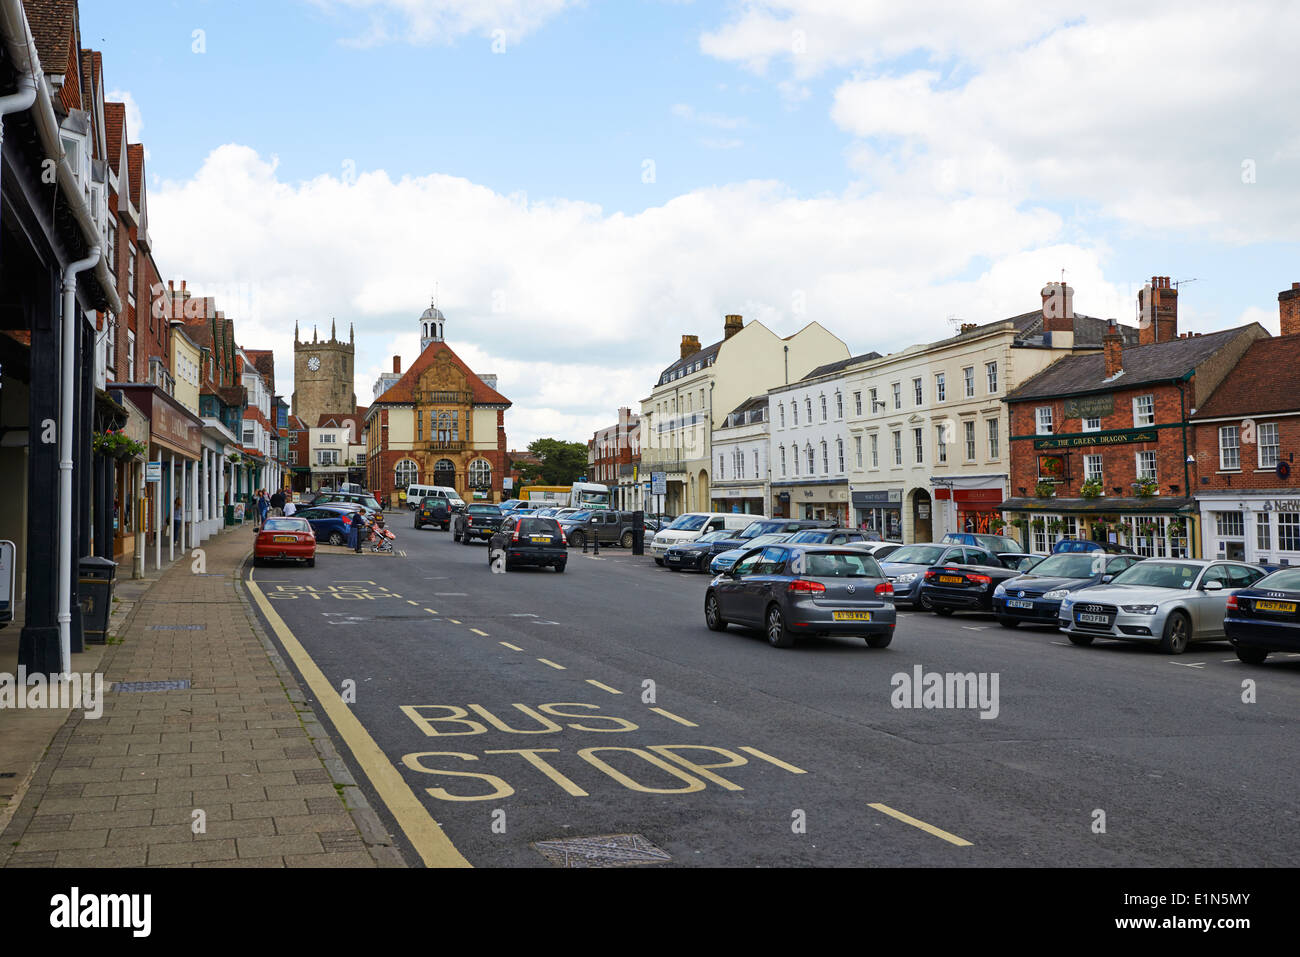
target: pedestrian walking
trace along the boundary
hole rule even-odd
[[[265,525],[266,518],[270,507],[269,499],[267,498],[265,489],[262,489],[259,493],[257,501],[257,507],[259,519],[259,528]]]
[[[282,489],[277,489],[276,493],[271,496],[270,500],[271,514],[274,516],[280,516],[284,514],[284,508],[286,500]]]
[[[173,515],[173,543],[179,542],[181,526],[183,520],[183,516],[182,499],[178,496],[174,500]]]
[[[283,512],[284,516],[291,516],[295,515],[297,509],[296,505],[293,501],[292,498],[286,497]]]

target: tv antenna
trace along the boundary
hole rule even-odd
[[[1195,278],[1190,279],[1176,280],[1171,282],[1171,285],[1176,289],[1183,284],[1199,281]]]

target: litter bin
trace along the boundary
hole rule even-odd
[[[79,562],[79,595],[82,612],[84,639],[87,644],[106,644],[107,630],[111,613],[112,599],[117,563],[101,557],[85,557]]]

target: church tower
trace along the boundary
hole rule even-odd
[[[350,326],[348,342],[337,340],[335,324],[332,319],[329,341],[320,339],[314,327],[311,341],[300,341],[296,324],[294,346],[295,386],[292,398],[292,412],[313,428],[323,414],[352,414],[357,408],[354,384],[355,343],[353,330]]]

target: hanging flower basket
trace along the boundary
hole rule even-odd
[[[1159,491],[1159,485],[1154,479],[1146,478],[1131,484],[1136,495],[1141,498],[1148,498],[1153,496]]]
[[[1038,498],[1050,498],[1054,496],[1056,487],[1055,483],[1048,481],[1040,480],[1035,487],[1035,493]]]
[[[1186,530],[1185,523],[1181,520],[1174,520],[1169,523],[1167,527],[1169,535],[1173,538],[1181,538],[1185,536]]]
[[[1011,520],[1009,524],[1013,527],[1023,530],[1027,524],[1026,520],[1022,517],[1018,517]]]
[[[1031,527],[1037,531],[1042,531],[1045,527],[1045,520],[1042,518],[1034,518],[1031,523]]]
[[[1054,535],[1061,533],[1066,528],[1064,521],[1057,519],[1053,519],[1047,523],[1047,528],[1050,533]]]
[[[1091,479],[1082,483],[1081,490],[1081,496],[1087,499],[1095,499],[1100,497],[1104,494],[1104,489],[1102,483],[1099,479]]]
[[[120,460],[127,460],[143,454],[147,451],[147,446],[135,441],[120,430],[110,430],[106,432],[94,432],[92,443],[94,452],[99,455]]]
[[[990,529],[993,534],[999,534],[1006,528],[1007,522],[1000,518],[996,517],[991,519],[989,525]]]

